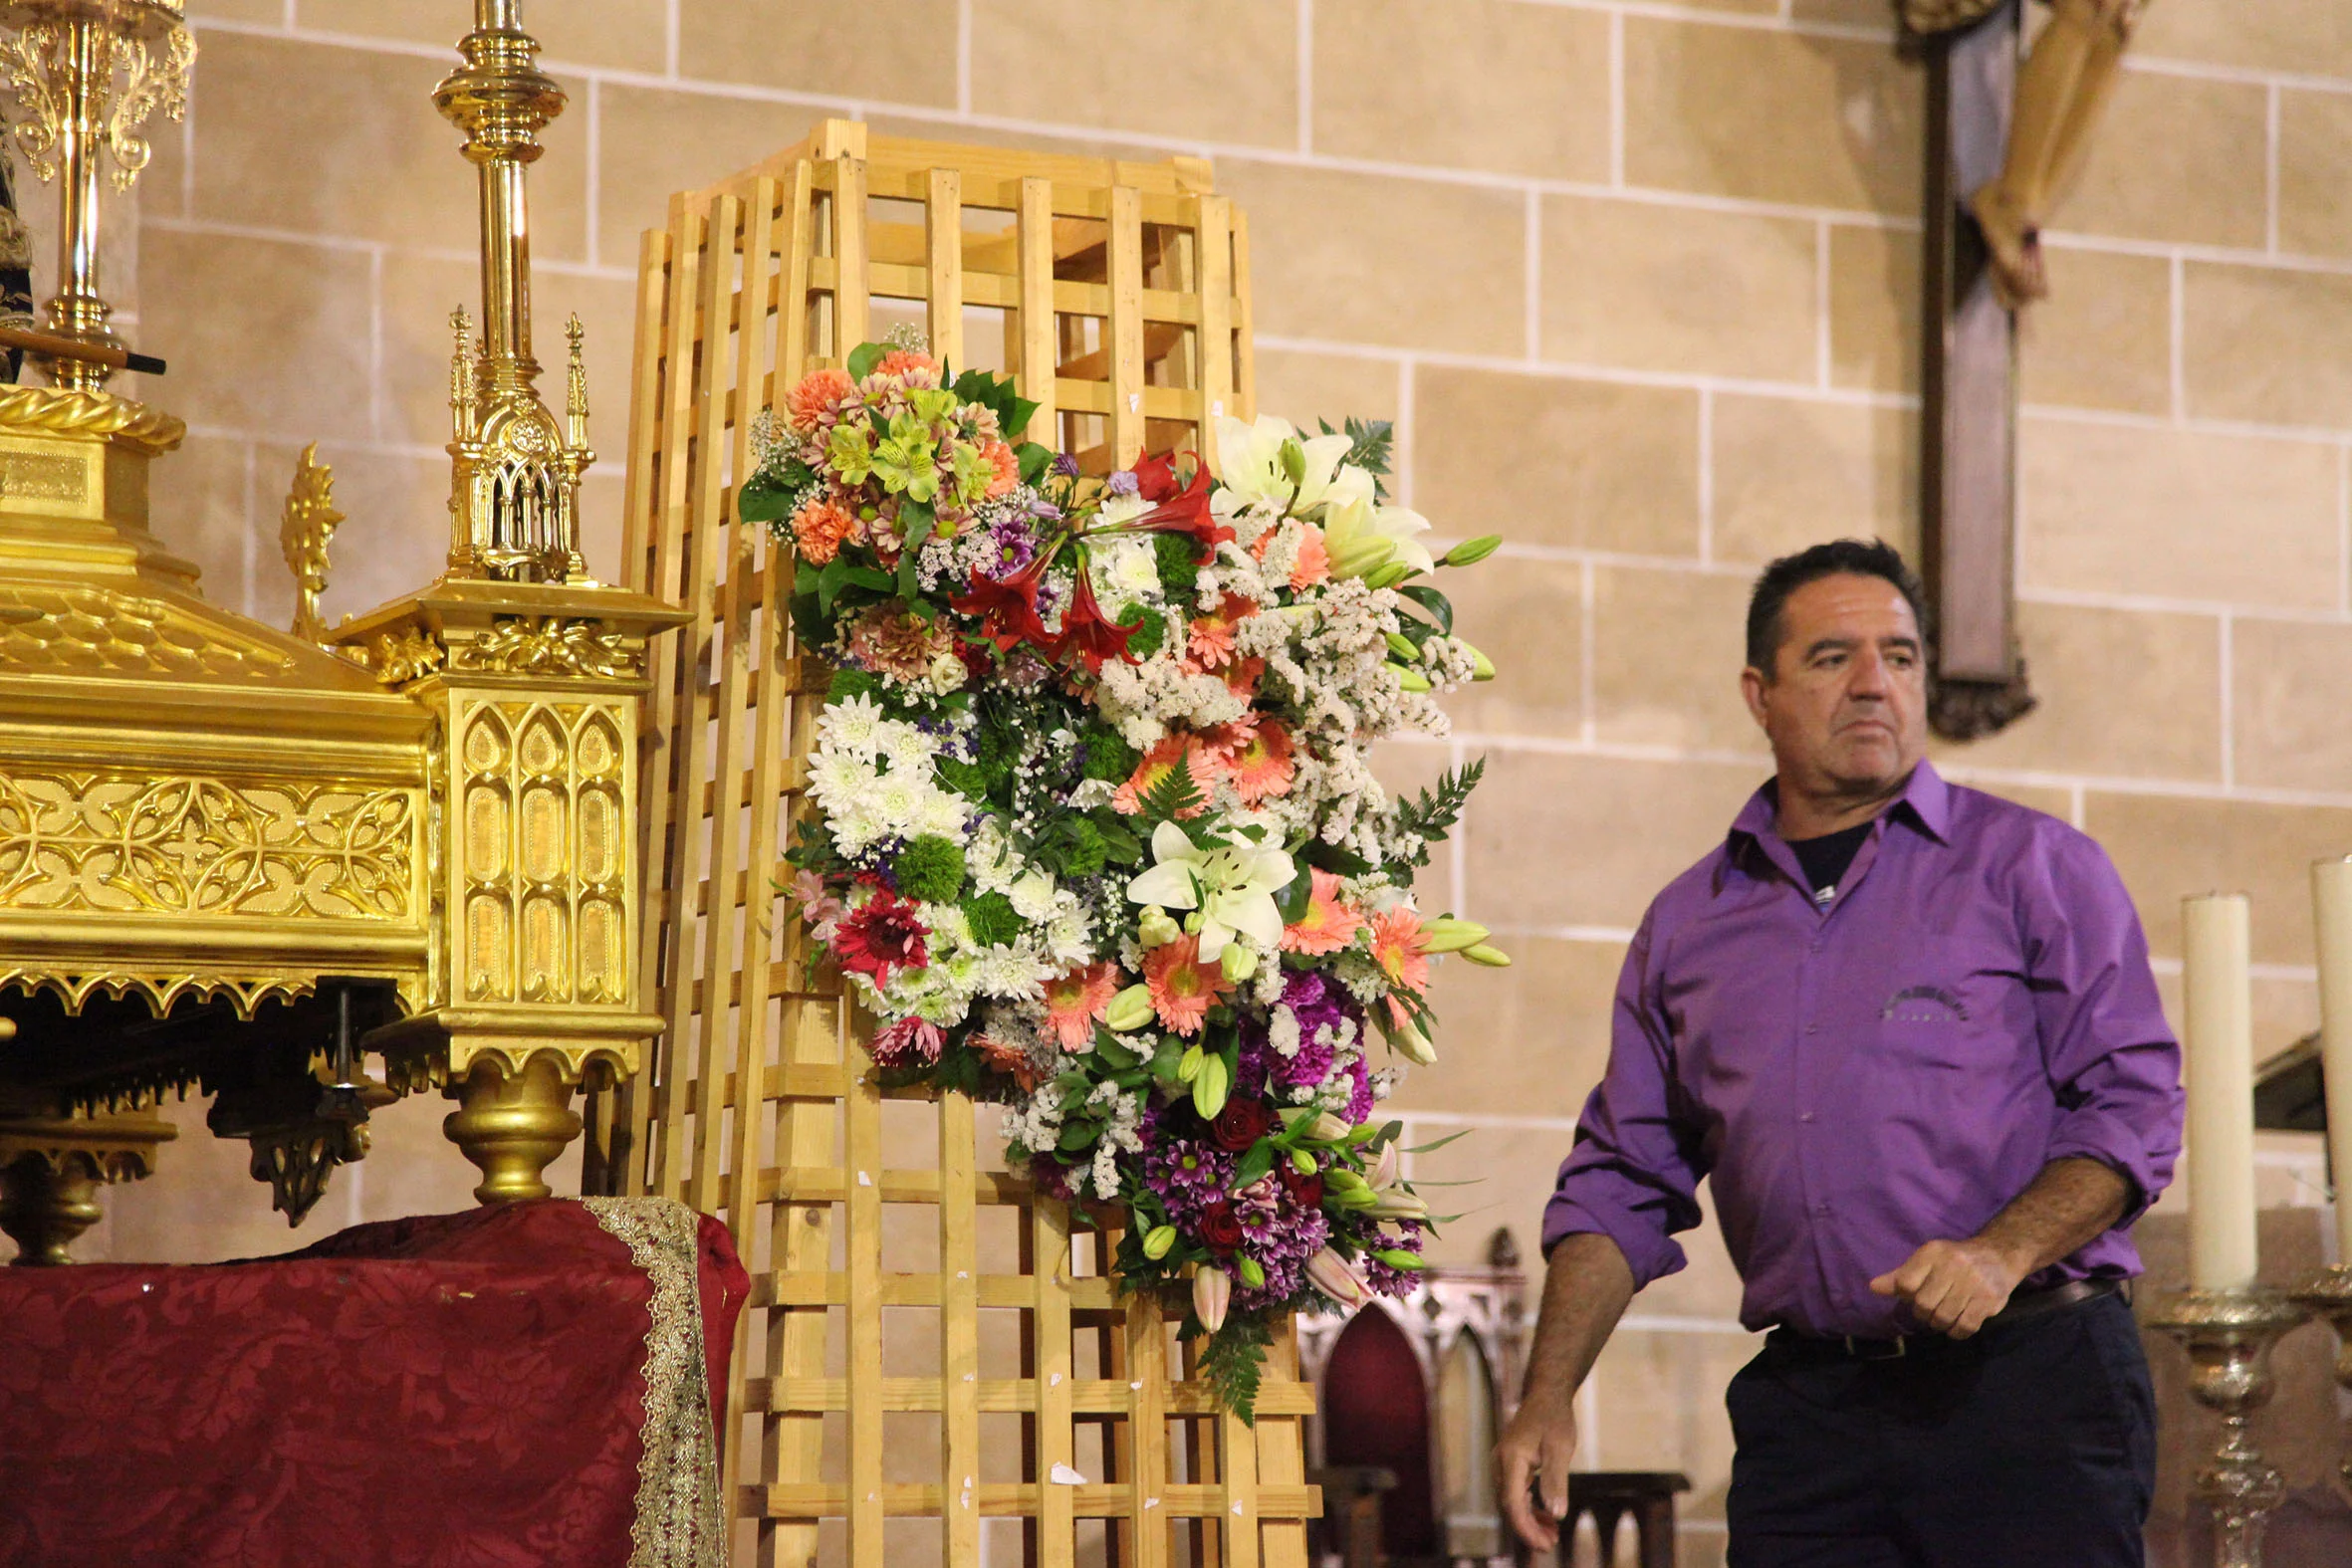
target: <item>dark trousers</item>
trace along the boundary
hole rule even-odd
[[[2140,1568],[2155,1467],[2154,1396],[2130,1306],[2119,1296],[2106,1296],[1984,1332],[1968,1341],[1925,1340],[1901,1359],[1862,1361],[1777,1331],[1732,1382],[1727,1397],[1737,1446],[1728,1503],[1729,1568]]]

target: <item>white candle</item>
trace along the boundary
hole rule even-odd
[[[2251,1286],[2256,1272],[2248,903],[2244,895],[2212,895],[2185,900],[2184,1039],[2190,1212],[2191,1283],[2197,1289],[2226,1290]]]
[[[2317,861],[2312,868],[2321,1009],[2321,1051],[2329,1152],[2337,1194],[2335,1208],[2339,1262],[2352,1263],[2352,858]]]

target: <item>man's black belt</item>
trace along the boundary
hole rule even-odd
[[[1869,1361],[1889,1360],[1972,1342],[1929,1331],[1880,1339],[1855,1336],[1813,1336],[1784,1326],[1773,1330],[1768,1340],[1785,1354]],[[2046,1289],[2013,1293],[2006,1305],[1982,1325],[1977,1337],[2111,1294],[2128,1296],[2128,1281],[2110,1276],[2072,1280]]]

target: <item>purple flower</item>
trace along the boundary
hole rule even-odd
[[[1015,518],[999,522],[988,530],[989,545],[978,565],[979,572],[993,580],[1003,580],[1017,573],[1034,560],[1036,552],[1035,532],[1025,519]]]
[[[1134,472],[1122,470],[1110,474],[1105,483],[1105,494],[1114,497],[1133,497],[1139,493],[1139,482]]]
[[[1055,474],[1063,478],[1076,478],[1079,473],[1079,465],[1075,456],[1067,453],[1058,453],[1054,459],[1052,467]]]
[[[1362,1035],[1362,1015],[1351,998],[1321,972],[1301,971],[1289,975],[1282,1003],[1297,1021],[1299,1044],[1295,1054],[1286,1057],[1272,1047],[1266,1019],[1245,1023],[1239,1060],[1238,1086],[1273,1098],[1288,1098],[1275,1091],[1312,1087],[1322,1083],[1332,1068],[1338,1041],[1343,1034],[1360,1042]],[[1366,1082],[1358,1057],[1357,1083]]]

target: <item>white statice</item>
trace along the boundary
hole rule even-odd
[[[1087,1099],[1091,1107],[1111,1106],[1111,1115],[1096,1146],[1086,1179],[1098,1201],[1113,1203],[1120,1197],[1119,1162],[1122,1157],[1141,1153],[1140,1124],[1144,1107],[1143,1095],[1121,1093],[1115,1080],[1104,1080]]]
[[[1098,599],[1115,614],[1127,603],[1140,603],[1152,608],[1164,603],[1152,535],[1139,535],[1104,539],[1089,547],[1088,575]]]

